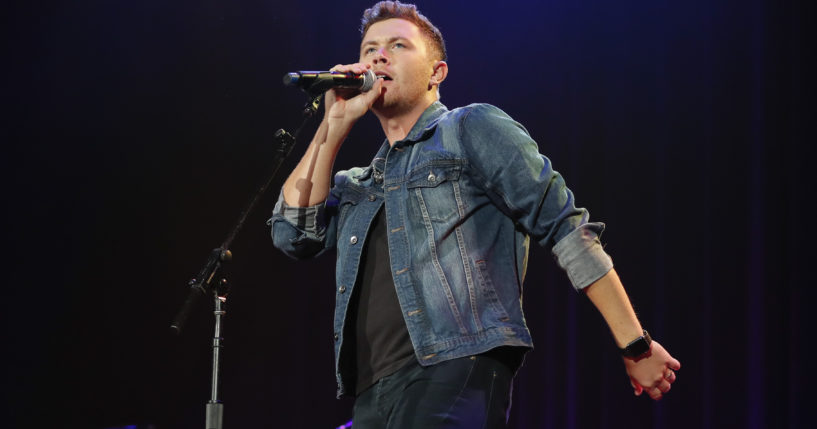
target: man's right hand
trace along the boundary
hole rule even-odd
[[[343,142],[358,119],[369,110],[382,92],[382,80],[376,79],[373,88],[366,92],[351,90],[332,89],[326,92],[324,98],[325,115],[308,149],[283,186],[284,201],[290,206],[299,207],[313,206],[325,200],[329,194],[334,160]],[[362,74],[372,66],[362,63],[346,65],[337,65],[330,70],[339,72]]]
[[[366,92],[360,92],[356,90],[338,89],[331,89],[325,93],[324,99],[325,107],[325,114],[324,119],[330,127],[330,133],[345,136],[357,120],[367,112],[381,94],[382,88],[382,79],[376,79],[373,88]],[[344,65],[338,64],[329,70],[338,72],[360,74],[364,73],[371,68],[371,64],[359,63]]]

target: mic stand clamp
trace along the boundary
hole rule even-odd
[[[311,118],[316,114],[322,100],[324,96],[324,92],[316,94],[308,93],[310,97],[310,101],[306,104],[303,111],[303,115],[307,118]]]

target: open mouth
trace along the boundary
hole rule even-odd
[[[385,74],[376,74],[376,77],[385,81],[391,81],[392,79],[391,77]]]

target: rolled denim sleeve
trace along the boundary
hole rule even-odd
[[[325,202],[313,206],[303,207],[294,207],[287,205],[281,193],[273,211],[273,215],[267,222],[271,227],[271,235],[274,245],[288,255],[297,259],[307,258],[318,254],[325,248],[326,228],[324,221],[325,217]]]
[[[553,247],[552,251],[560,267],[565,270],[575,290],[581,290],[602,277],[613,268],[612,258],[605,252],[599,238],[604,228],[604,223],[587,223],[580,226],[563,238]]]
[[[586,287],[605,274],[612,268],[612,260],[604,251],[598,238],[605,226],[600,223],[589,223],[589,213],[585,208],[576,207],[573,194],[567,186],[564,179],[553,167],[549,159],[539,152],[539,147],[522,125],[514,121],[503,111],[491,105],[472,105],[461,131],[470,153],[469,159],[482,178],[482,185],[497,206],[502,210],[536,241],[545,248],[551,248],[560,266],[565,269],[574,287],[578,290]]]

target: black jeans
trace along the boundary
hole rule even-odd
[[[414,361],[393,374],[383,378],[358,396],[354,406],[353,429],[402,429],[421,428],[425,429],[442,428],[485,429],[506,428],[507,414],[510,410],[513,373],[506,365],[490,356],[480,355],[451,360],[427,367],[423,367]]]

